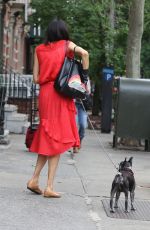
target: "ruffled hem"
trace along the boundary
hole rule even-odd
[[[50,156],[64,153],[66,151],[72,147],[77,146],[77,148],[80,144],[80,143],[79,139],[75,139],[75,138],[69,140],[69,139],[65,142],[59,142],[54,139],[55,138],[50,138],[47,134],[43,128],[44,127],[41,127],[36,131],[34,139],[30,148],[29,151],[32,152],[43,155]]]

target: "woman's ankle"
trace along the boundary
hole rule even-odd
[[[45,189],[46,190],[54,191],[53,190],[53,186],[51,185],[47,185]]]
[[[37,184],[37,186],[39,182],[39,178],[32,177],[28,182],[29,183]]]

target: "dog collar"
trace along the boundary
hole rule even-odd
[[[133,171],[132,170],[128,168],[123,168],[125,169],[121,170],[121,172],[128,172],[133,175],[134,175]]]

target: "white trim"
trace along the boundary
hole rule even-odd
[[[14,52],[16,53],[20,52],[18,50],[14,48]]]
[[[18,59],[15,59],[14,57],[14,62],[17,63],[18,63]]]

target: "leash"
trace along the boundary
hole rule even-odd
[[[102,149],[112,164],[117,171],[118,171],[118,169],[115,164],[111,158],[109,154],[106,150],[102,143],[100,138],[97,133],[93,125],[87,112],[81,99],[80,100],[80,101],[82,105],[84,111],[86,112],[88,120],[94,132],[96,137],[97,137],[99,143]]]

